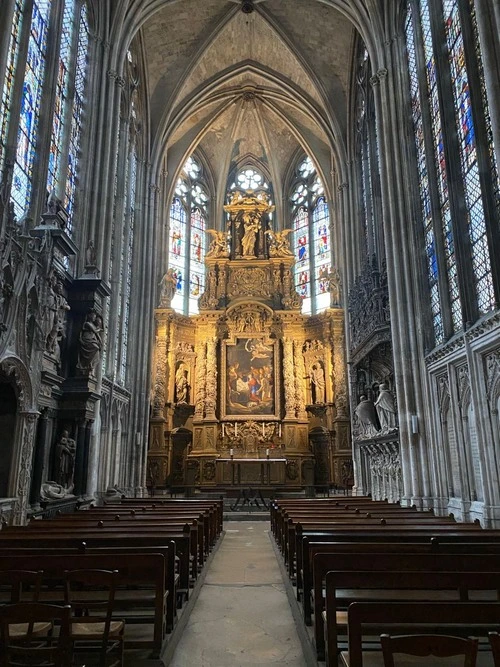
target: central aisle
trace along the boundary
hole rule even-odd
[[[274,551],[270,541],[268,522],[231,522],[226,523],[225,536],[208,570],[205,582],[170,664],[173,667],[234,667],[245,666],[304,667],[306,664]]]

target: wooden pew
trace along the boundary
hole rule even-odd
[[[325,659],[325,634],[328,658],[327,667],[337,665],[338,631],[339,624],[345,628],[347,616],[344,610],[357,598],[362,601],[368,596],[379,601],[417,601],[424,594],[427,601],[468,601],[470,592],[490,592],[490,599],[494,602],[497,598],[497,593],[500,588],[500,572],[441,571],[437,572],[422,569],[418,571],[348,571],[329,571],[326,580],[326,610],[325,617],[320,619],[321,636],[315,635],[318,659]],[[361,589],[357,595],[355,589]]]
[[[153,607],[153,639],[135,640],[126,639],[128,648],[151,648],[159,654],[166,635],[166,624],[167,614],[166,603],[169,592],[165,587],[166,576],[165,571],[166,565],[164,556],[159,553],[143,554],[132,553],[120,554],[115,552],[110,554],[101,553],[95,554],[70,554],[60,555],[56,553],[48,554],[0,556],[0,570],[20,569],[25,570],[42,570],[44,580],[51,579],[62,581],[64,570],[83,569],[107,569],[120,571],[119,586],[153,586],[153,600],[143,595],[132,596],[129,592],[118,590],[115,607],[119,611],[145,605]],[[52,593],[49,601],[58,603],[63,600],[62,588]],[[129,617],[128,621],[137,622],[138,617]],[[54,600],[54,595],[59,597]]]
[[[382,632],[392,632],[396,625],[401,634],[436,632],[444,634],[460,634],[464,636],[472,635],[480,637],[487,637],[487,631],[498,628],[500,616],[500,603],[464,602],[356,602],[349,606],[347,614],[349,651],[341,653],[341,660],[344,667],[383,667],[380,652],[380,643],[375,651],[363,651],[363,638],[369,633],[372,637],[374,624]],[[492,666],[493,662],[489,651],[484,654],[480,651],[478,659],[478,667],[485,665]]]
[[[419,553],[379,554],[369,553],[323,554],[315,554],[314,561],[314,615],[315,637],[317,644],[321,645],[324,632],[324,619],[322,614],[327,604],[323,596],[329,572],[333,571],[342,572],[374,572],[373,582],[376,582],[380,572],[384,574],[399,571],[424,573],[451,572],[479,572],[496,573],[500,578],[500,560],[497,554],[429,554]]]

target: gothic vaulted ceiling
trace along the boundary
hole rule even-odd
[[[343,156],[347,111],[346,100],[354,32],[352,24],[335,9],[315,0],[253,0],[253,3],[236,0],[182,0],[175,2],[156,2],[157,11],[150,14],[141,27],[141,37],[145,55],[151,117],[152,139],[157,163],[166,153],[169,174],[173,178],[186,156],[196,147],[206,158],[218,192],[223,188],[229,169],[247,159],[258,160],[276,185],[281,183],[297,151],[302,148],[313,156],[326,178],[330,172],[335,155]],[[241,10],[244,4],[250,5],[248,14]]]

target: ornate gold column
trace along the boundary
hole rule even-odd
[[[154,371],[153,386],[152,416],[150,420],[149,436],[150,440],[148,455],[147,484],[154,486],[163,486],[169,473],[168,450],[168,444],[165,440],[165,429],[167,421],[164,415],[168,377],[168,365],[167,361],[170,333],[170,316],[173,312],[169,309],[155,309],[155,321],[156,335],[153,367]]]

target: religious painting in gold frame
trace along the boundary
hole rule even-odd
[[[274,418],[279,418],[278,401],[279,392],[277,370],[277,341],[269,339],[263,336],[245,336],[223,341],[222,358],[222,418],[229,419],[242,419],[267,420]]]

